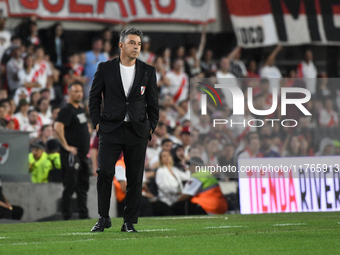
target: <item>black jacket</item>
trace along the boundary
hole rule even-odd
[[[94,127],[99,123],[99,131],[105,133],[111,132],[121,125],[127,112],[133,128],[140,137],[145,137],[150,135],[150,130],[154,131],[157,125],[159,114],[158,96],[156,80],[156,73],[155,68],[137,59],[136,62],[136,68],[134,81],[128,97],[125,96],[124,88],[122,82],[119,63],[120,63],[119,57],[105,62],[101,62],[98,66],[92,85],[89,96],[89,111],[91,120]],[[102,94],[103,93],[104,106],[101,114],[101,108]]]

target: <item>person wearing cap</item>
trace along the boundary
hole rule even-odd
[[[152,65],[155,59],[156,55],[152,52],[150,50],[150,37],[148,36],[143,36],[142,41],[142,48],[138,57],[139,60],[144,62],[147,64]]]
[[[190,167],[191,177],[184,187],[182,191],[182,195],[178,198],[178,202],[173,205],[173,210],[175,214],[183,215],[184,214],[192,215],[201,214],[225,214],[228,209],[228,205],[226,200],[223,195],[218,183],[218,181],[209,171],[205,171],[204,168],[203,161],[197,157],[193,157],[190,161]],[[187,201],[187,206],[185,207],[183,205],[183,201]],[[183,211],[183,207],[188,209],[185,211]]]
[[[31,176],[32,183],[47,183],[48,181],[48,176],[50,171],[53,167],[51,162],[48,158],[48,154],[45,151],[45,146],[43,142],[42,141],[38,141],[36,142],[35,142],[31,145],[32,149],[28,156],[29,166],[29,172]]]

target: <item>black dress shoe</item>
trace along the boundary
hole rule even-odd
[[[96,224],[95,225],[91,230],[91,232],[103,232],[105,228],[110,228],[112,226],[111,221],[111,219],[110,218],[106,218],[100,217]]]
[[[138,231],[136,230],[131,222],[126,222],[122,225],[121,232],[133,232],[138,233]]]

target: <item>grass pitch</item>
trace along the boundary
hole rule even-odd
[[[139,233],[121,233],[120,229],[122,222],[122,218],[112,218],[113,227],[101,233],[91,233],[90,230],[95,223],[95,219],[73,221],[13,224],[0,224],[0,254],[45,254],[135,254],[237,254],[340,254],[340,212],[328,212],[326,213],[297,213],[250,215],[199,216],[185,217],[167,217],[141,218],[135,226]]]

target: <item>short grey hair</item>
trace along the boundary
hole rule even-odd
[[[142,31],[137,29],[133,27],[131,27],[121,31],[120,36],[119,42],[125,43],[124,42],[125,40],[128,35],[130,35],[130,34],[139,36],[142,41],[143,36],[143,32]]]

